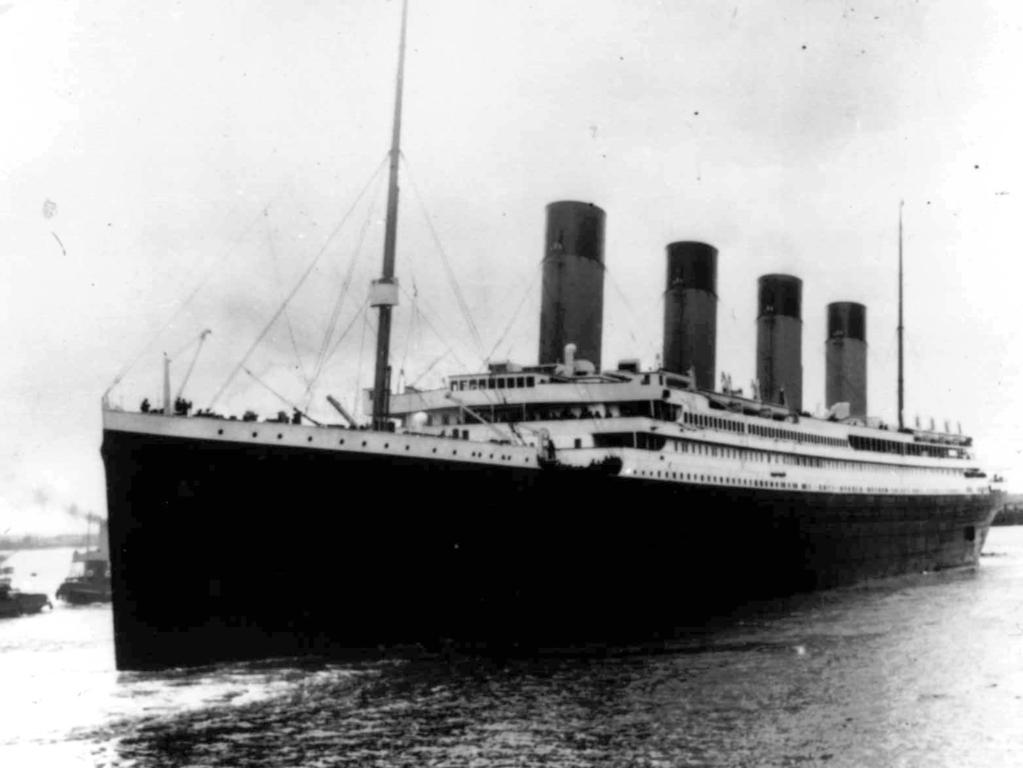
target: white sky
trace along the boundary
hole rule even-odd
[[[988,465],[1023,486],[1023,351],[1018,231],[1023,218],[1023,131],[1019,111],[1023,9],[1011,0],[654,2],[635,0],[412,0],[403,151],[485,344],[481,354],[460,315],[409,177],[403,181],[398,273],[429,321],[411,327],[408,296],[396,322],[392,359],[413,381],[450,347],[419,384],[480,365],[526,299],[494,357],[535,363],[544,204],[557,199],[591,200],[607,210],[604,364],[635,355],[651,365],[660,348],[665,243],[677,239],[705,239],[719,247],[718,367],[746,386],[754,371],[756,277],[786,271],[804,279],[804,407],[823,403],[825,305],[839,299],[868,305],[869,411],[895,421],[896,231],[898,200],[906,199],[907,415],[962,422]],[[104,512],[99,398],[120,370],[146,349],[111,397],[129,407],[160,397],[160,353],[174,355],[175,388],[190,363],[192,339],[213,329],[184,395],[206,406],[375,170],[387,150],[400,4],[383,0],[140,3],[123,1],[0,0],[0,304],[5,312],[0,347],[0,532],[80,528],[59,510],[69,503]],[[359,314],[368,282],[379,268],[384,186],[378,183],[325,251],[312,279],[249,362],[265,383],[300,401],[338,291],[354,261],[351,288],[338,317],[341,328],[356,320],[322,374],[313,408],[327,417],[326,392],[352,403],[357,383],[368,386],[371,355]],[[220,410],[275,412],[281,403],[243,373],[217,404]],[[58,205],[52,219],[42,215],[47,199]]]

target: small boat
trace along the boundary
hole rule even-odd
[[[13,567],[4,563],[6,558],[0,554],[0,618],[5,618],[38,613],[47,607],[53,608],[46,594],[23,592],[12,587]]]
[[[105,522],[100,522],[99,547],[73,553],[71,574],[64,580],[56,592],[56,597],[72,605],[81,605],[99,602],[111,602],[111,580],[109,556],[107,542],[107,530]]]
[[[73,565],[82,564],[80,569],[75,566],[73,574],[64,580],[56,592],[56,597],[68,603],[76,605],[111,601],[111,585],[109,560],[94,550],[84,553],[74,552]]]

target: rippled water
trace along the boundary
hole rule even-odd
[[[979,571],[935,574],[758,605],[713,627],[686,632],[658,649],[627,649],[499,662],[463,657],[350,665],[282,660],[156,673],[118,673],[113,669],[109,607],[57,608],[50,614],[0,621],[0,765],[223,766],[816,766],[1023,766],[1023,528],[993,529]],[[16,554],[18,570],[58,584],[70,558],[67,549]]]

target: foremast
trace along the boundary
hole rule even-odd
[[[389,153],[389,176],[382,275],[380,279],[373,282],[370,298],[371,305],[376,306],[379,312],[374,383],[372,403],[372,424],[374,430],[388,430],[390,382],[389,351],[392,315],[392,307],[398,303],[398,283],[394,276],[399,191],[398,178],[402,108],[403,80],[407,18],[407,0],[403,0],[402,15],[391,146]]]

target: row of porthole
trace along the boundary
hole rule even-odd
[[[795,483],[783,483],[775,481],[758,481],[739,478],[735,478],[734,481],[744,486],[799,490],[801,485]],[[692,475],[687,472],[683,478],[681,473],[664,471],[663,475],[665,479],[691,480],[727,483],[727,478],[705,475]],[[858,488],[849,486],[843,486],[835,489],[839,492],[855,492],[880,494],[895,492],[894,490],[885,488],[877,489]],[[661,471],[651,471],[639,470],[639,475],[659,478],[663,476]],[[809,490],[809,486],[803,483],[802,490]],[[818,490],[825,491],[830,490],[822,485]]]
[[[686,473],[683,478],[683,473],[671,472],[664,470],[663,478],[691,481],[726,483],[729,479],[715,476]],[[732,481],[744,486],[780,489],[799,489],[799,484],[793,483],[783,483],[776,481],[757,481],[740,478],[733,478]],[[653,471],[639,470],[638,473],[642,476],[662,478],[662,471]],[[804,484],[803,489],[808,491],[808,487]]]
[[[499,459],[503,461],[510,461],[515,458],[511,455],[500,454]],[[483,451],[474,451],[470,454],[474,457],[483,458]],[[251,433],[253,438],[258,438],[258,432],[255,431]],[[283,433],[277,433],[277,439],[283,439]],[[340,439],[338,445],[345,445],[345,439]],[[367,441],[363,440],[360,446],[367,447]],[[383,448],[389,449],[390,443],[384,443]],[[218,435],[223,435],[224,431],[222,428],[218,430]],[[458,455],[457,449],[452,449],[452,455]],[[308,442],[314,441],[311,435],[306,438]],[[411,446],[407,443],[404,450],[409,451]],[[434,447],[431,452],[436,454],[438,449]],[[524,461],[529,463],[529,457],[525,457]],[[489,455],[490,460],[494,458],[494,454]]]

